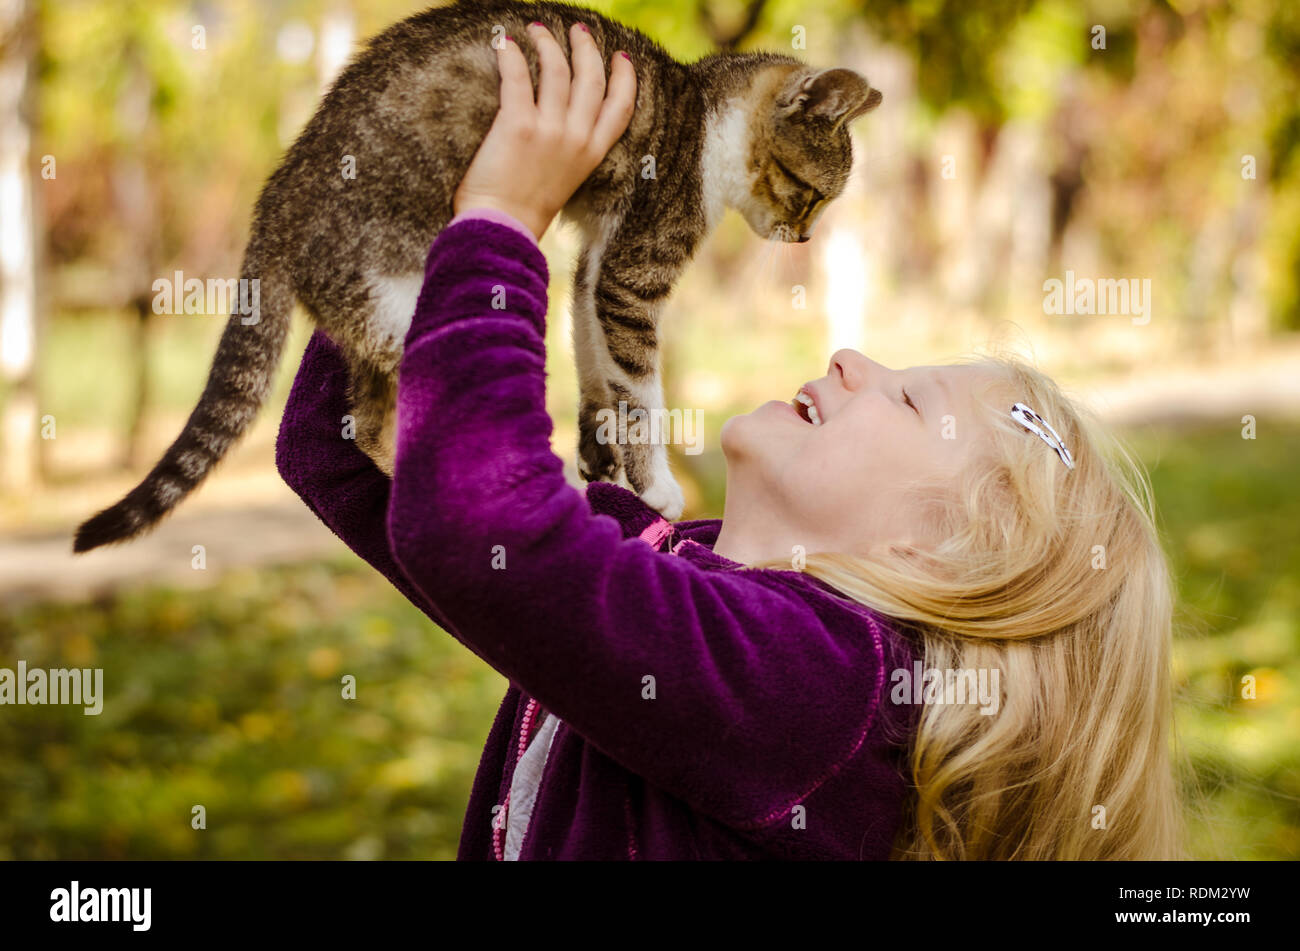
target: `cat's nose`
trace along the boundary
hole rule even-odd
[[[797,241],[799,243],[804,243],[810,240],[810,234],[805,233],[798,236]]]

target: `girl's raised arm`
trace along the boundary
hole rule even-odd
[[[397,452],[388,522],[395,559],[417,589],[438,605],[473,650],[612,759],[732,828],[755,828],[776,822],[861,750],[882,706],[886,676],[882,626],[868,619],[859,626],[830,625],[794,586],[755,573],[705,569],[685,558],[658,553],[636,538],[625,539],[615,520],[592,512],[584,496],[564,479],[562,462],[550,449],[552,422],[546,410],[544,335],[548,279],[547,261],[530,238],[498,222],[472,219],[450,224],[435,241],[399,371]]]
[[[346,395],[348,370],[340,349],[319,329],[310,339],[291,390],[277,437],[276,462],[281,477],[308,506],[350,549],[382,574],[430,618],[449,631],[448,622],[431,602],[412,585],[393,560],[385,525],[392,482],[352,440],[344,438],[344,417],[349,411]]]

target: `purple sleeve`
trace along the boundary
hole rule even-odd
[[[477,653],[612,759],[715,819],[740,828],[773,822],[857,753],[875,716],[882,687],[878,633],[834,631],[795,588],[743,572],[710,570],[623,536],[615,519],[592,513],[583,495],[565,481],[562,462],[550,449],[552,423],[546,411],[544,335],[549,271],[535,243],[492,221],[466,220],[447,227],[434,242],[399,372],[397,456],[388,521],[394,557],[415,586],[438,605]]]
[[[346,397],[348,370],[339,347],[318,329],[310,339],[287,401],[276,443],[276,464],[281,477],[308,506],[352,551],[375,568],[435,622],[449,630],[447,620],[421,592],[414,588],[393,560],[386,529],[391,482],[357,446],[354,440],[344,438],[344,416],[350,412]]]
[[[498,209],[487,207],[478,207],[468,209],[459,213],[452,218],[448,225],[471,218],[490,220],[498,222],[514,229],[519,232],[533,244],[537,245],[536,239],[527,226],[514,216]]]

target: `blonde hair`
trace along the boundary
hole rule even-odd
[[[1069,401],[1049,378],[1011,357],[988,357],[972,362],[990,372],[976,404],[988,427],[963,478],[943,491],[925,486],[924,502],[943,540],[936,551],[873,559],[837,553],[808,553],[805,570],[853,600],[896,621],[919,640],[924,668],[997,670],[1002,697],[996,715],[984,715],[975,704],[927,703],[922,707],[909,763],[914,792],[895,846],[895,857],[909,859],[1169,859],[1185,857],[1182,811],[1174,768],[1171,652],[1173,595],[1167,564],[1155,530],[1150,485],[1133,456]],[[1075,470],[1069,470],[1051,448],[1008,416],[1015,401],[1025,402],[1050,422],[1074,455]]]

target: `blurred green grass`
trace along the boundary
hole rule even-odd
[[[124,371],[136,363],[135,316],[106,309],[50,321],[39,356],[40,378],[58,382],[42,392],[42,407],[71,432],[105,431],[124,439],[135,395],[132,374]],[[152,316],[146,342],[149,351],[147,384],[150,412],[189,413],[204,388],[211,363],[226,322],[225,316]],[[313,328],[305,319],[293,320],[268,403],[282,407],[298,368],[296,356],[304,350]],[[96,366],[114,369],[112,373],[87,372],[88,354],[93,354]]]
[[[1300,626],[1300,495],[1296,490],[1296,460],[1300,458],[1300,423],[1261,418],[1256,439],[1243,439],[1239,419],[1193,430],[1157,426],[1132,432],[1129,440],[1149,468],[1163,535],[1180,594],[1174,666],[1182,697],[1177,711],[1179,737],[1198,773],[1198,784],[1208,798],[1190,816],[1196,853],[1211,858],[1268,859],[1300,857]],[[1243,699],[1242,679],[1249,675],[1255,683],[1255,699]]]
[[[80,707],[7,707],[0,733],[0,858],[453,858],[475,767],[506,681],[430,622],[367,566],[350,556],[288,568],[235,570],[209,591],[195,592],[150,589],[89,603],[40,605],[0,618],[0,656],[9,667],[20,657],[30,666],[99,666],[105,668],[103,714],[86,717]],[[356,676],[356,700],[342,699],[341,677]],[[205,807],[207,830],[191,829],[191,809]]]
[[[145,589],[85,604],[38,604],[0,617],[0,665],[105,667],[105,713],[88,718],[78,708],[8,707],[0,722],[0,858],[453,858],[471,781],[505,681],[429,621],[369,568],[347,553],[318,563],[234,571],[206,592]],[[1300,651],[1300,501],[1295,491],[1294,460],[1300,457],[1300,423],[1261,422],[1258,440],[1243,440],[1233,424],[1192,429],[1143,428],[1128,435],[1150,469],[1163,532],[1182,596],[1176,658],[1180,694],[1177,726],[1204,795],[1190,815],[1196,853],[1204,857],[1281,859],[1300,857]],[[1256,678],[1258,699],[1240,700],[1240,681],[1248,673]],[[357,678],[357,700],[342,700],[340,680],[347,673]],[[191,808],[206,807],[207,830],[191,830]],[[709,510],[720,510],[720,481],[705,492]]]

